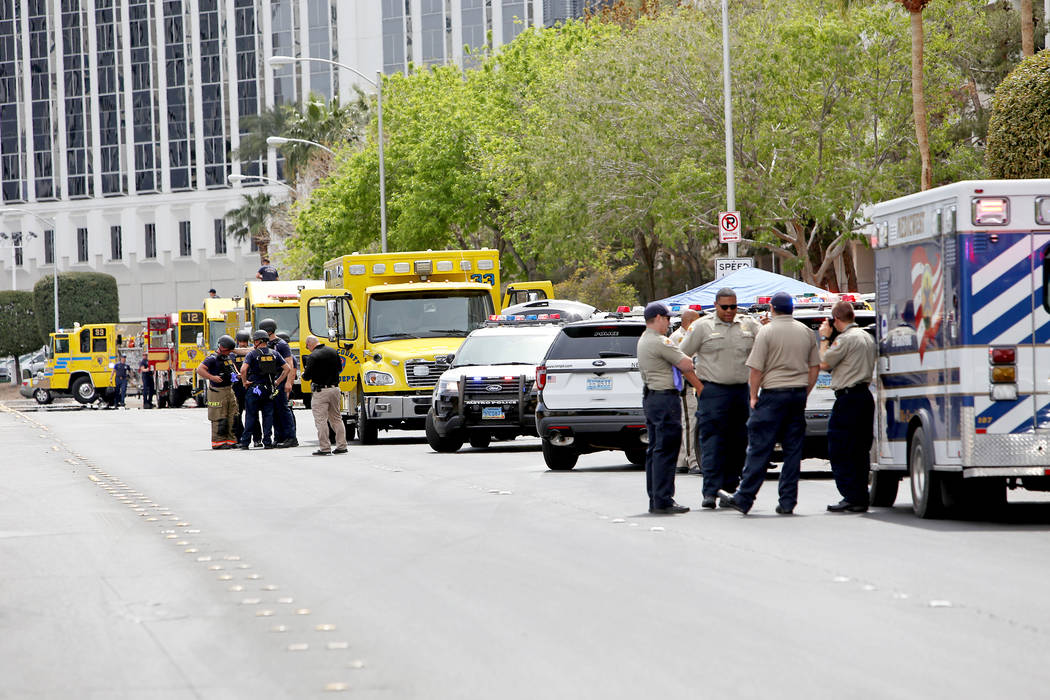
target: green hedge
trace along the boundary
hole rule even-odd
[[[114,323],[119,321],[119,299],[116,279],[111,275],[93,272],[69,272],[58,274],[60,323],[62,328],[71,328],[76,321],[81,324],[96,323]],[[53,275],[46,275],[35,284],[33,292],[37,326],[42,337],[46,337],[54,328],[53,303]]]
[[[991,177],[1009,179],[1050,177],[1050,51],[1044,50],[1020,63],[1003,81],[996,90],[988,132],[986,162]]]
[[[0,357],[11,355],[16,357],[39,348],[44,342],[36,322],[33,293],[26,291],[1,291],[0,296]]]

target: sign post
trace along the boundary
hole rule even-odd
[[[720,279],[734,272],[741,269],[754,267],[754,260],[751,256],[746,258],[717,258],[715,261],[715,271],[716,275],[715,279]]]

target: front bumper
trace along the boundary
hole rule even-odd
[[[431,393],[406,395],[392,394],[365,394],[364,399],[366,417],[371,420],[384,421],[397,421],[417,419],[424,420],[432,402]]]

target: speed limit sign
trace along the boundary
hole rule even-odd
[[[737,243],[744,239],[740,232],[740,212],[736,211],[724,211],[718,213],[718,242],[723,243]]]
[[[733,243],[742,241],[741,224],[741,219],[739,211],[731,211],[727,212],[720,212],[719,217],[719,237],[720,243]]]

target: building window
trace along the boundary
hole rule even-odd
[[[187,257],[191,255],[192,248],[191,231],[191,226],[189,221],[181,221],[179,224],[179,246],[180,256]]]
[[[193,188],[193,172],[191,166],[191,127],[188,115],[187,80],[187,53],[184,11],[181,0],[166,0],[163,4],[164,26],[164,46],[166,62],[167,90],[167,114],[169,138],[169,176],[172,190],[183,190]]]
[[[100,168],[103,195],[126,194],[126,181],[121,162],[121,155],[124,133],[124,114],[122,77],[120,69],[122,62],[122,48],[120,38],[120,7],[112,0],[97,0],[95,4],[96,46],[96,89],[99,108]]]
[[[406,3],[401,0],[382,0],[383,63],[384,73],[394,73],[404,70],[406,66],[406,39],[407,35],[406,22]]]
[[[221,46],[222,36],[222,14],[218,0],[199,0],[198,13],[200,28],[200,82],[203,138],[203,154],[205,181],[206,187],[226,187],[227,163],[226,105],[223,90],[228,78],[223,73],[224,52]]]
[[[217,255],[223,255],[227,253],[226,230],[225,219],[214,219],[215,253]]]
[[[54,230],[49,229],[44,231],[44,263],[47,265],[53,265],[55,261],[54,238]]]
[[[153,223],[147,223],[145,226],[145,259],[155,259],[157,256],[156,233],[156,225]]]
[[[111,226],[111,260],[122,260],[122,233],[121,226]]]
[[[15,267],[21,267],[23,264],[23,257],[22,234],[19,232],[12,232],[10,235],[11,242],[14,252],[14,263]]]
[[[326,58],[332,56],[330,17],[330,5],[328,0],[308,0],[308,20],[309,56]],[[331,98],[333,93],[333,77],[332,66],[321,62],[311,61],[309,65],[309,91],[320,94],[327,100]]]
[[[88,228],[77,228],[77,261],[80,263],[86,263],[88,260]]]

